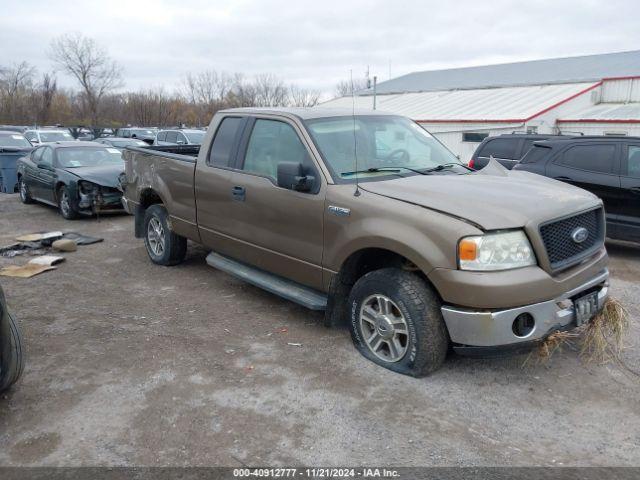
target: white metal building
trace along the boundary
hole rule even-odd
[[[640,135],[640,50],[626,52],[444,70],[411,73],[379,84],[375,97],[376,108],[410,117],[424,126],[464,160],[469,159],[480,141],[486,136],[514,132],[558,133],[600,135]],[[316,107],[352,107],[370,109],[374,107],[374,96],[371,88],[351,96],[333,99]]]

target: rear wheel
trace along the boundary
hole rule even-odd
[[[387,268],[365,274],[354,286],[349,297],[349,305],[351,317],[350,328],[354,344],[363,356],[386,368],[404,374],[418,377],[426,375],[440,368],[445,359],[449,344],[449,338],[440,309],[440,301],[431,287],[416,274],[396,268]]]
[[[146,210],[144,223],[145,229],[145,245],[150,259],[156,264],[168,266],[179,264],[183,261],[186,255],[187,239],[171,231],[168,225],[168,214],[165,208],[161,205],[152,205]]]
[[[33,199],[31,196],[28,186],[24,180],[25,179],[21,176],[19,179],[19,190],[20,198],[21,202],[25,204],[29,204],[33,203]]]
[[[58,191],[58,196],[59,210],[61,214],[65,219],[69,220],[73,220],[79,218],[79,214],[75,206],[68,189],[66,186],[61,186]]]

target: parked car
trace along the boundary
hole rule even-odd
[[[141,140],[129,138],[111,137],[106,137],[95,140],[98,143],[122,150],[128,146],[134,146],[145,147],[149,144]]]
[[[194,129],[180,129],[178,130],[163,130],[158,133],[153,144],[156,145],[201,145],[206,133],[205,131]]]
[[[563,137],[536,143],[514,169],[540,174],[587,190],[601,198],[604,204],[608,237],[621,240],[640,241],[640,137],[614,136]]]
[[[535,141],[545,140],[549,138],[558,137],[558,135],[528,134],[523,134],[514,133],[495,136],[491,136],[484,139],[477,148],[468,164],[472,168],[478,170],[484,168],[489,162],[490,157],[492,157],[508,169],[512,169],[513,167],[531,147]]]
[[[117,137],[129,138],[138,139],[142,140],[149,144],[153,144],[157,133],[157,129],[153,128],[147,128],[128,127],[117,129],[115,135]]]
[[[8,308],[2,287],[0,285],[0,392],[3,392],[13,385],[20,377],[23,371],[25,362],[25,352],[20,328],[16,320]]]
[[[17,190],[16,164],[18,159],[23,156],[33,148],[30,142],[21,134],[15,131],[0,131],[0,192],[5,193],[15,193]]]
[[[24,132],[24,136],[33,144],[35,145],[43,143],[49,143],[61,141],[73,141],[74,139],[70,132],[67,130],[39,129],[37,130],[28,130]]]
[[[529,347],[557,330],[569,330],[590,320],[607,299],[608,258],[604,244],[603,202],[587,191],[524,172],[487,169],[475,172],[464,165],[438,141],[412,120],[391,114],[317,109],[241,109],[216,112],[202,146],[125,148],[125,209],[135,214],[135,236],[144,238],[149,259],[160,265],[174,265],[184,260],[188,238],[214,251],[206,257],[209,265],[312,309],[325,310],[326,324],[348,323],[357,349],[367,358],[391,370],[417,376],[437,370],[445,359],[450,343],[461,353],[484,354]]]
[[[29,127],[23,126],[19,126],[3,125],[1,126],[0,127],[0,131],[5,131],[22,133],[29,129]]]
[[[93,142],[80,142],[75,141],[50,144],[38,147],[29,155],[18,160],[17,170],[20,198],[23,203],[31,203],[35,200],[58,207],[63,217],[67,219],[74,219],[80,216],[122,210],[121,198],[123,193],[119,190],[119,175],[123,173],[124,165],[120,150]]]

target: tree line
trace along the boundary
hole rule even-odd
[[[109,56],[105,49],[91,38],[78,34],[67,34],[52,40],[47,53],[55,68],[50,72],[40,72],[27,62],[0,67],[0,124],[19,125],[81,125],[91,127],[115,127],[129,124],[143,126],[164,126],[177,125],[202,126],[207,125],[215,111],[226,108],[254,106],[262,107],[277,106],[313,107],[319,102],[321,92],[286,83],[274,74],[264,74],[248,77],[241,73],[227,73],[214,70],[185,74],[179,86],[170,92],[162,87],[123,92],[123,71],[121,66]],[[76,88],[59,88],[55,72],[65,73],[75,80]],[[336,86],[336,94],[340,94],[346,86],[342,83]]]

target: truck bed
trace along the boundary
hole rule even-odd
[[[161,157],[171,158],[177,160],[195,162],[200,150],[201,145],[169,145],[167,146],[159,146],[137,147],[130,146],[126,147],[126,150],[135,151],[139,153],[145,153]]]

